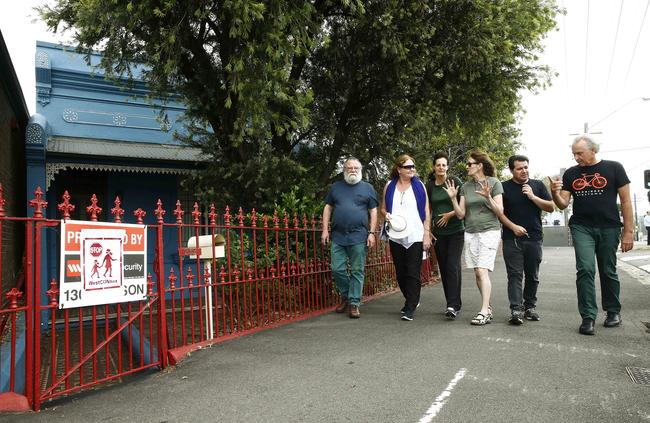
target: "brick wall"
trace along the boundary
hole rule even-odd
[[[0,182],[4,188],[5,208],[7,216],[25,216],[26,209],[25,178],[25,155],[24,142],[25,126],[21,127],[7,97],[7,93],[0,89]],[[5,298],[4,293],[14,285],[17,276],[20,271],[24,247],[24,223],[2,222],[1,258],[2,262],[2,297],[0,301],[4,302]]]

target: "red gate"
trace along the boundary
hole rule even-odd
[[[155,367],[164,368],[170,360],[173,365],[189,351],[223,340],[330,311],[337,301],[329,264],[329,250],[320,243],[320,223],[314,217],[281,215],[244,214],[241,208],[234,217],[227,206],[220,217],[211,204],[203,217],[197,203],[187,217],[178,201],[173,212],[175,223],[164,222],[165,211],[159,200],[152,214],[154,221],[147,225],[148,237],[155,247],[153,257],[148,264],[148,291],[146,300],[127,303],[90,306],[62,310],[58,308],[59,282],[48,274],[58,276],[59,242],[62,221],[44,218],[43,211],[47,206],[39,188],[30,204],[34,209],[34,217],[5,217],[3,192],[0,184],[0,234],[9,225],[19,226],[24,233],[25,249],[22,278],[7,280],[2,272],[3,258],[8,247],[3,240],[0,250],[0,276],[4,302],[0,309],[0,362],[9,364],[0,368],[0,388],[5,385],[0,396],[0,410],[32,408],[38,410],[44,402],[101,384],[118,381],[136,372]],[[393,291],[396,287],[393,267],[387,245],[380,243],[368,252],[364,290],[365,299]],[[67,191],[58,207],[63,219],[69,219],[73,206]],[[204,235],[213,241],[205,254],[187,241]],[[111,212],[114,222],[121,223],[124,212],[117,197]],[[86,209],[92,221],[97,221],[101,211],[94,198]],[[423,283],[433,280],[430,261],[423,261]],[[144,224],[145,210],[133,210],[135,223]]]

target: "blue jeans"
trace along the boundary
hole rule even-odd
[[[348,300],[351,305],[360,305],[362,295],[365,272],[365,263],[367,251],[367,245],[363,243],[347,246],[340,246],[332,241],[331,252],[331,262],[332,270],[338,291],[343,298]]]
[[[601,289],[602,307],[605,311],[620,313],[621,308],[619,297],[620,293],[620,284],[616,269],[617,258],[616,253],[618,248],[621,232],[620,228],[598,228],[579,225],[570,225],[576,259],[578,308],[582,318],[596,319],[598,311],[595,284],[595,272],[597,263]]]
[[[510,305],[510,309],[514,311],[524,311],[524,309],[535,308],[537,301],[536,295],[539,282],[539,266],[542,260],[542,240],[532,240],[519,238],[503,240],[503,254],[507,272],[508,284],[508,294]]]

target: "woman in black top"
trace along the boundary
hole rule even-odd
[[[454,181],[456,186],[463,185],[459,178],[448,176],[448,155],[442,152],[434,154],[434,177],[429,181],[428,188],[432,218],[432,232],[437,240],[434,247],[446,301],[445,316],[451,320],[455,319],[460,311],[462,305],[461,296],[461,256],[464,244],[464,222],[456,217],[452,203],[445,189],[445,181],[449,179]]]

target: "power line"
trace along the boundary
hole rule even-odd
[[[569,77],[568,54],[568,50],[567,33],[568,31],[566,21],[566,9],[564,4],[564,0],[562,0],[561,4],[564,12],[562,15],[562,20],[564,29],[563,33],[564,49],[564,55],[565,77],[565,83],[566,95],[569,96]]]
[[[619,31],[624,2],[624,0],[621,0],[621,2],[618,19],[615,36],[612,52],[609,67],[606,85],[605,94],[607,94],[613,64]]]
[[[590,9],[590,4],[589,0],[587,2],[587,17],[586,26],[585,49],[585,64],[584,69],[583,92],[583,96],[586,97],[587,76],[588,64],[588,55],[589,35],[589,31]]]
[[[641,35],[648,9],[650,5],[650,0],[648,0],[646,4],[646,6],[642,20],[636,40],[630,61],[624,82],[624,88],[626,87],[629,75],[631,70],[635,55],[639,40]]]

